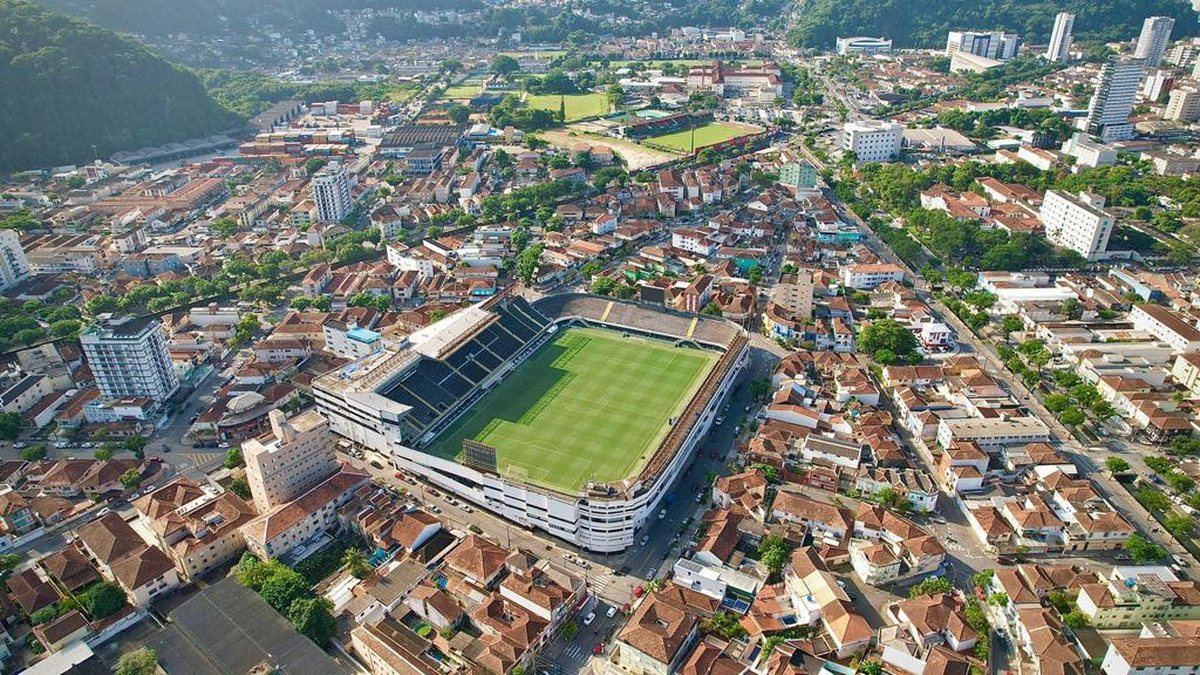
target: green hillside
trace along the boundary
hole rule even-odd
[[[113,152],[203,136],[238,125],[237,117],[214,103],[194,75],[163,60],[139,44],[107,30],[48,11],[27,2],[0,0],[0,92],[0,139],[0,171],[48,166],[90,160],[95,152],[103,157]]]
[[[1076,40],[1116,41],[1136,38],[1145,17],[1156,15],[1170,16],[1177,19],[1172,38],[1197,35],[1197,14],[1186,0],[824,0],[806,0],[804,9],[788,37],[793,45],[833,50],[837,36],[889,36],[897,47],[934,48],[944,46],[947,31],[956,29],[1003,30],[1019,33],[1026,44],[1046,44],[1055,16],[1060,10],[1077,14],[1074,26]]]

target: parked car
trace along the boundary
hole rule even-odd
[[[612,618],[617,613],[617,607],[614,605],[607,610],[606,615],[608,618]]]
[[[596,615],[594,611],[588,613],[585,617],[583,621],[583,625],[586,626],[590,625],[595,619]]]

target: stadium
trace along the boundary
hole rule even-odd
[[[322,376],[313,384],[317,403],[336,433],[392,457],[394,465],[521,525],[536,528],[592,551],[614,553],[632,545],[642,524],[654,514],[705,433],[748,359],[748,339],[737,325],[720,319],[580,294],[562,294],[532,302],[507,294],[459,311],[409,336],[407,341]]]

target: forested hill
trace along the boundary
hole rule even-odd
[[[1076,40],[1116,41],[1136,38],[1145,17],[1159,15],[1176,18],[1172,38],[1198,35],[1197,14],[1186,0],[805,0],[805,7],[789,36],[793,45],[832,50],[838,36],[880,36],[892,38],[896,47],[938,48],[945,45],[947,31],[960,29],[1002,30],[1019,33],[1026,44],[1046,44],[1056,15],[1065,10],[1077,14],[1074,26]]]
[[[0,171],[79,162],[120,151],[212,134],[237,125],[237,117],[213,102],[194,74],[168,63],[135,42],[107,30],[43,9],[25,1],[0,0],[0,98]]]

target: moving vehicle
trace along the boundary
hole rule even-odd
[[[583,625],[586,626],[590,625],[595,619],[596,615],[594,611],[588,613],[585,617],[583,621]]]

